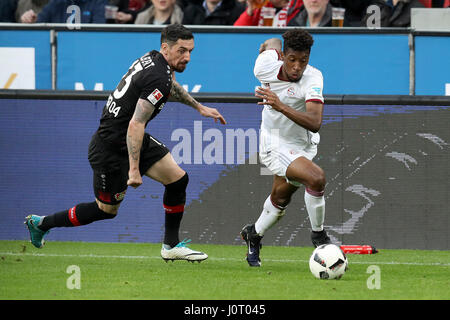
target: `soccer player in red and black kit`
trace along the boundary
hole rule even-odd
[[[189,175],[179,167],[164,144],[145,132],[145,127],[161,110],[170,95],[179,101],[194,108],[203,116],[212,118],[225,124],[225,118],[215,109],[204,106],[191,97],[175,80],[175,72],[183,72],[190,59],[191,52],[194,48],[194,38],[192,32],[181,24],[173,24],[162,29],[160,51],[151,51],[135,61],[106,102],[100,121],[100,126],[91,139],[88,156],[94,175],[93,183],[95,198],[94,202],[77,204],[73,208],[47,216],[28,215],[25,222],[29,230],[32,244],[39,249],[44,245],[44,237],[53,227],[71,227],[89,224],[95,221],[114,218],[125,195],[128,186],[136,188],[142,184],[142,176],[145,175],[163,184],[165,188],[163,203],[165,211],[165,231],[161,254],[164,260],[178,260],[201,261],[209,257],[204,253],[190,249],[184,240],[180,242],[178,235],[183,214]]]

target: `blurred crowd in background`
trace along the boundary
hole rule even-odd
[[[367,27],[368,19],[375,14],[379,17],[379,27],[409,27],[411,19],[411,8],[445,8],[450,7],[450,0],[1,0],[0,5],[0,22],[33,23],[76,23],[162,25],[177,23],[188,25],[218,25],[283,27],[290,26],[323,27]]]

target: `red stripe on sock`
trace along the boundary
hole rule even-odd
[[[313,196],[318,197],[320,197],[324,195],[324,191],[315,191],[311,189],[307,188],[306,187],[306,192]]]
[[[78,220],[76,216],[76,206],[72,207],[74,208],[69,209],[68,214],[69,219],[73,226],[79,226],[81,225]]]
[[[184,212],[184,204],[179,205],[175,206],[168,206],[164,204],[163,205],[164,209],[167,214],[173,213],[177,213]]]

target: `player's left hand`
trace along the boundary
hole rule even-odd
[[[269,105],[274,109],[277,111],[281,112],[283,108],[283,105],[276,94],[269,89],[270,88],[257,87],[255,94],[256,97],[263,99],[264,100],[257,103],[259,105]]]
[[[226,121],[223,116],[219,113],[217,109],[208,107],[205,106],[200,104],[199,108],[198,109],[199,113],[203,116],[213,118],[216,123],[218,119],[222,124],[226,124]]]
[[[139,187],[143,183],[142,178],[138,170],[129,170],[129,178],[127,182],[127,185],[132,187],[135,188]]]

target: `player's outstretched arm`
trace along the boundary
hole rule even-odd
[[[224,117],[214,108],[210,108],[203,105],[197,101],[177,82],[174,79],[172,82],[172,86],[170,94],[176,99],[182,103],[190,106],[195,109],[203,116],[213,118],[216,123],[218,119],[222,124],[226,124]]]
[[[126,139],[129,157],[129,178],[127,182],[128,185],[136,188],[142,184],[142,178],[139,171],[140,152],[141,150],[146,124],[156,108],[148,101],[143,99],[139,99],[136,106],[133,116],[129,123]]]
[[[173,97],[180,102],[189,106],[190,106],[198,111],[200,103],[195,100],[179,83],[174,80],[173,79],[170,93],[172,97]]]

